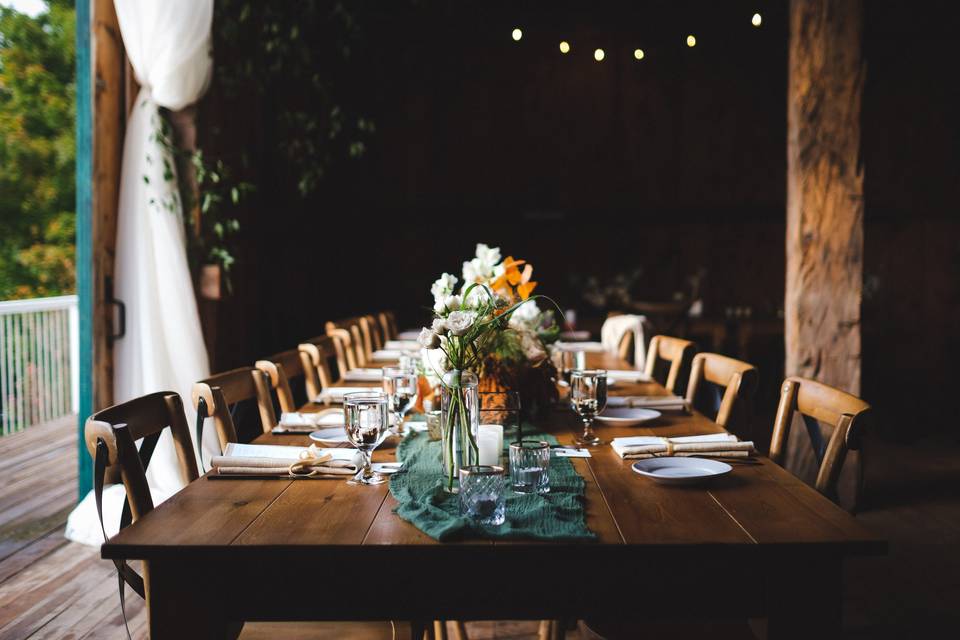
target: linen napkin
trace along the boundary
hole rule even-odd
[[[622,459],[638,459],[669,456],[697,456],[747,458],[755,451],[751,441],[739,441],[734,435],[726,433],[704,435],[672,437],[668,438],[652,436],[638,436],[615,438],[611,443],[612,448]]]
[[[685,410],[687,405],[684,399],[679,396],[673,395],[666,396],[608,396],[606,407],[631,407],[648,408],[660,410]]]
[[[604,346],[599,342],[564,342],[558,341],[554,343],[554,347],[563,351],[580,351],[597,353],[598,352],[605,352]]]
[[[397,338],[400,340],[407,341],[416,342],[418,338],[420,333],[420,329],[415,329],[413,330],[408,330],[402,331],[398,334]]]
[[[294,412],[281,414],[279,424],[272,429],[272,433],[278,434],[291,433],[310,433],[322,426],[342,426],[344,421],[342,410],[338,409],[328,409],[319,412],[311,413]]]
[[[342,403],[344,396],[351,393],[373,393],[382,391],[382,387],[353,387],[346,386],[342,387],[330,387],[323,389],[319,395],[315,400],[316,403],[329,404],[333,402]]]
[[[628,382],[650,382],[650,377],[645,374],[645,372],[637,370],[607,370],[607,378],[608,380]]]
[[[321,449],[313,445],[309,447],[291,447],[271,445],[237,445],[231,442],[222,456],[213,456],[211,466],[221,475],[258,475],[301,476],[328,478],[339,478],[356,474],[359,469],[353,461],[354,452],[350,449]]]
[[[345,373],[343,377],[345,381],[356,382],[378,382],[382,380],[383,372],[381,368],[355,368]]]
[[[411,351],[419,351],[421,347],[420,343],[416,340],[404,340],[387,340],[384,346],[384,350]]]

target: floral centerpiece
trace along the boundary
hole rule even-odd
[[[428,350],[423,361],[426,374],[436,376],[441,386],[441,412],[444,465],[448,490],[454,491],[459,466],[477,463],[476,433],[479,417],[479,387],[489,390],[511,390],[520,392],[522,405],[541,406],[557,395],[552,379],[556,372],[547,355],[546,345],[555,340],[559,332],[553,313],[540,310],[532,293],[538,284],[532,280],[533,266],[510,256],[501,260],[500,249],[478,243],[475,257],[463,264],[462,281],[452,274],[443,273],[430,289],[434,299],[432,324],[421,331],[420,343]]]

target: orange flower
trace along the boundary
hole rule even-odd
[[[515,287],[521,282],[522,276],[518,266],[526,264],[524,260],[515,260],[512,256],[508,256],[503,263],[504,269],[504,273],[492,282],[491,287],[495,290],[505,289],[505,285],[509,283],[510,285]],[[532,274],[532,267],[528,265],[527,267]]]

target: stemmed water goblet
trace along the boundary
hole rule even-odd
[[[605,408],[607,400],[607,371],[597,369],[576,369],[571,371],[570,390],[570,399],[572,408],[580,417],[583,422],[583,432],[575,439],[578,444],[589,446],[599,445],[603,441],[593,432],[593,423],[596,416]]]
[[[390,411],[396,416],[396,425],[394,431],[398,435],[403,433],[403,421],[406,414],[417,401],[418,389],[418,377],[412,368],[390,367],[384,367],[382,380],[384,393],[389,397]]]
[[[373,452],[381,442],[389,427],[388,399],[383,393],[346,393],[343,404],[345,429],[348,439],[360,452],[363,458],[362,467],[348,484],[371,485],[383,483],[386,479],[371,469],[371,457]]]

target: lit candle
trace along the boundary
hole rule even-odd
[[[503,425],[479,425],[478,435],[479,461],[479,465],[500,465],[500,459],[503,447]]]

